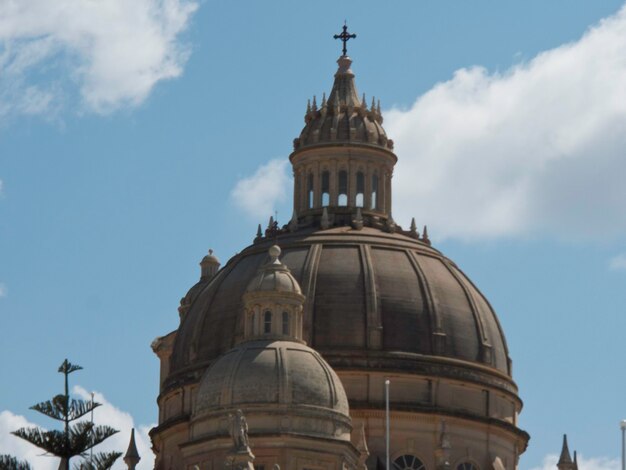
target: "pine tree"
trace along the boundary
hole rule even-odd
[[[26,462],[18,460],[14,457],[6,455],[0,455],[0,470],[31,470],[30,465]]]
[[[53,399],[39,403],[30,408],[63,423],[63,430],[57,430],[45,431],[36,427],[18,429],[12,433],[17,436],[44,450],[48,454],[61,458],[59,470],[70,470],[70,459],[80,456],[83,460],[73,466],[74,470],[109,470],[121,453],[117,452],[100,452],[95,454],[90,459],[86,452],[119,431],[107,426],[97,426],[89,421],[77,421],[101,404],[92,401],[70,398],[69,391],[69,375],[83,368],[73,364],[66,359],[57,370],[64,375],[64,394],[56,395]],[[5,461],[7,469],[16,470],[30,470],[29,464],[17,460],[9,456],[0,456],[0,469],[4,469]]]

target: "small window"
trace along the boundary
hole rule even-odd
[[[322,206],[328,206],[330,202],[329,186],[330,180],[330,176],[328,171],[324,171],[322,174],[321,189],[322,193]]]
[[[420,459],[412,455],[407,454],[399,457],[393,461],[392,470],[425,470],[425,466]]]
[[[470,462],[463,462],[459,464],[458,464],[456,468],[456,470],[478,470],[476,466]]]
[[[282,331],[283,335],[288,335],[289,333],[289,313],[285,311],[285,312],[282,313]]]
[[[348,188],[348,178],[347,171],[343,170],[338,173],[338,206],[348,206],[348,194],[347,196]]]
[[[313,208],[314,204],[314,179],[313,174],[309,174],[307,178],[307,185],[308,209]]]
[[[372,177],[371,200],[371,209],[377,209],[378,207],[378,175],[373,175]]]
[[[271,333],[272,327],[272,314],[269,310],[264,313],[264,334],[268,334]]]
[[[365,180],[363,172],[357,172],[356,177],[356,197],[355,201],[357,207],[363,207],[364,203],[364,192]]]

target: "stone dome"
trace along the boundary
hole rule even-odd
[[[282,262],[289,268],[305,295],[303,326],[303,338],[336,369],[377,368],[416,372],[420,369],[463,376],[465,368],[473,366],[487,380],[516,393],[511,377],[511,366],[505,338],[495,313],[487,300],[455,263],[424,242],[399,233],[388,233],[368,226],[359,231],[346,226],[325,230],[302,230],[251,245],[232,258],[211,281],[196,291],[188,312],[181,320],[170,362],[169,381],[195,380],[208,364],[230,349],[242,336],[242,296],[259,269],[268,262],[267,250],[272,243],[282,246]]]
[[[301,289],[298,283],[294,278],[288,268],[277,260],[281,253],[281,249],[277,246],[272,246],[269,250],[270,260],[268,264],[264,265],[250,281],[245,292],[274,292],[287,293],[301,295]]]
[[[292,419],[289,431],[294,432],[323,434],[335,437],[349,435],[350,425],[348,402],[343,386],[335,372],[318,353],[304,344],[292,341],[255,340],[242,342],[220,357],[203,375],[197,392],[193,414],[194,421],[206,415],[223,414],[225,410],[243,409],[248,419],[254,421],[254,415],[267,409],[288,409],[291,416],[297,415],[308,418],[303,420]]]
[[[305,125],[299,137],[294,140],[294,150],[316,145],[344,143],[366,145],[370,145],[387,149],[393,149],[393,142],[387,138],[385,131],[382,126],[383,119],[380,109],[380,104],[373,99],[370,108],[366,105],[365,96],[359,98],[354,81],[354,74],[350,68],[352,61],[348,56],[341,56],[338,60],[339,68],[335,75],[334,84],[327,101],[324,95],[319,109],[316,98],[307,107],[307,111],[305,115]]]

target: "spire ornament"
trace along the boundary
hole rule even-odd
[[[343,43],[342,54],[343,56],[347,56],[347,47],[346,45],[349,39],[353,39],[356,38],[356,34],[352,34],[348,33],[348,29],[347,24],[344,20],[344,25],[342,29],[342,33],[341,34],[337,34],[333,35],[334,39],[340,39]]]

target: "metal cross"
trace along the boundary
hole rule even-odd
[[[343,30],[341,34],[336,34],[334,35],[334,39],[338,39],[342,40],[343,44],[343,47],[342,51],[344,56],[348,55],[347,54],[347,49],[346,44],[348,40],[352,38],[352,39],[356,38],[356,34],[349,34],[347,30],[347,24],[344,22]]]

